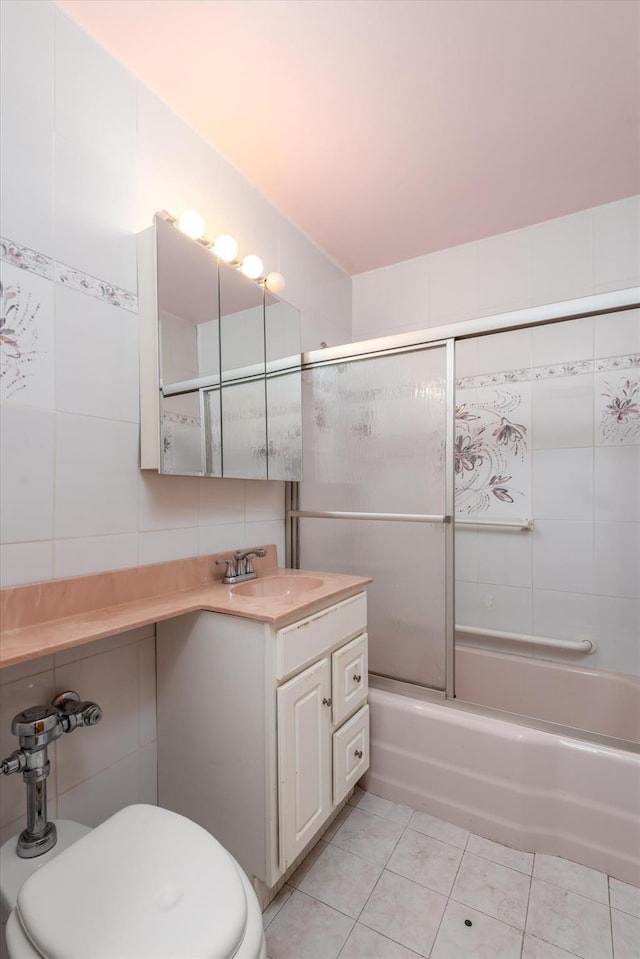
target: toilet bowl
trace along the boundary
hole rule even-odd
[[[39,859],[19,859],[15,852],[15,837],[0,848],[0,892],[4,909],[10,912],[5,932],[9,959],[267,959],[260,906],[247,878],[238,863],[209,833],[183,816],[152,805],[132,805],[122,810],[91,831],[75,823],[57,821],[59,844]]]

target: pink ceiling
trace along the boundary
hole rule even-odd
[[[57,0],[60,4],[253,181],[270,199],[351,274],[548,219],[640,192],[640,5],[634,0]]]

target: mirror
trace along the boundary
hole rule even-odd
[[[157,320],[160,408],[160,473],[258,479],[301,480],[301,368],[299,311],[226,263],[217,260],[206,247],[178,232],[172,221],[159,214],[155,218],[157,286]]]

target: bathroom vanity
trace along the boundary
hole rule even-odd
[[[367,673],[366,596],[361,585],[356,593],[336,603],[327,598],[312,614],[275,624],[204,611],[157,624],[158,785],[160,805],[178,812],[201,824],[231,851],[247,873],[272,888],[319,833],[369,766],[369,719]],[[268,615],[270,598],[266,595],[260,602]]]

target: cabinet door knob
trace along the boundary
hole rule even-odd
[[[331,706],[332,702],[331,698],[323,698],[322,703],[327,706]]]
[[[354,674],[353,677],[353,681],[356,683],[360,683],[362,677],[358,674]]]
[[[357,750],[356,748],[355,752],[355,756],[359,759],[361,759],[363,755],[363,751],[361,750]]]

